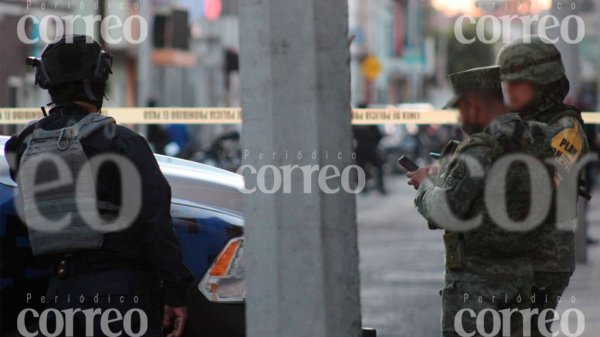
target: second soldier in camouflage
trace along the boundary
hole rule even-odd
[[[543,38],[535,36],[529,36],[517,40],[506,46],[499,53],[497,62],[501,68],[501,76],[507,95],[510,110],[517,112],[525,119],[547,123],[550,134],[548,141],[553,150],[559,169],[555,177],[556,186],[564,185],[565,175],[579,175],[576,164],[580,162],[589,150],[580,111],[574,106],[565,105],[563,102],[569,90],[569,82],[566,76],[560,53],[555,46]],[[573,225],[576,214],[576,198],[568,197],[557,200],[571,210],[556,215],[560,229],[553,225],[546,228],[541,237],[542,247],[531,254],[531,258],[535,274],[534,292],[538,299],[537,304],[540,312],[546,309],[555,309],[563,292],[569,284],[569,280],[575,268],[575,249]],[[536,331],[532,336],[542,336],[541,331]],[[537,328],[537,324],[533,324],[533,329]],[[549,331],[551,323],[546,327]]]

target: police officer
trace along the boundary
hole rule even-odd
[[[517,232],[505,229],[490,217],[491,210],[497,207],[517,223],[524,220],[529,213],[530,180],[533,184],[539,178],[522,164],[516,162],[506,174],[506,183],[493,176],[491,168],[497,161],[507,155],[527,153],[535,160],[553,155],[546,143],[547,134],[543,124],[526,123],[516,114],[507,112],[504,105],[500,81],[500,69],[496,66],[471,69],[448,76],[456,95],[445,107],[458,107],[467,138],[459,144],[452,155],[443,159],[437,177],[430,176],[429,168],[409,173],[410,183],[418,188],[415,204],[419,212],[429,223],[432,228],[445,228],[444,241],[446,249],[445,268],[445,285],[442,291],[442,336],[479,336],[499,328],[492,315],[483,310],[523,310],[529,308],[530,291],[533,278],[533,269],[526,255],[536,247],[537,230]],[[501,322],[510,325],[511,336],[522,336],[526,333],[519,313],[510,316],[510,322]],[[484,317],[483,326],[477,325],[477,316]],[[491,192],[491,199],[484,197],[484,185],[485,193]],[[502,195],[506,197],[490,204]]]
[[[141,333],[146,336],[161,336],[164,329],[171,337],[181,336],[186,322],[185,295],[192,278],[182,261],[181,249],[172,227],[170,212],[171,190],[143,136],[113,122],[112,118],[100,115],[108,77],[111,73],[112,56],[90,37],[69,34],[46,46],[39,59],[29,58],[27,63],[36,68],[36,84],[49,91],[53,107],[47,116],[29,125],[5,144],[5,151],[12,175],[17,180],[24,204],[23,211],[33,254],[52,262],[54,273],[48,288],[48,306],[59,310],[82,309],[119,310],[121,319],[115,319],[115,312],[108,322],[101,321],[100,316],[94,316],[92,327],[84,314],[74,314],[73,328],[76,336],[90,335],[101,336],[110,331],[124,335]]]
[[[523,119],[543,122],[548,124],[550,135],[549,141],[559,165],[556,177],[556,184],[560,185],[566,174],[579,174],[575,168],[577,164],[589,150],[580,111],[575,106],[565,105],[563,102],[569,90],[569,82],[566,76],[560,53],[556,47],[544,38],[535,36],[528,36],[514,41],[503,48],[498,54],[497,62],[501,68],[501,76],[510,110],[519,113]],[[535,289],[537,296],[549,300],[538,302],[540,311],[547,309],[555,309],[559,298],[568,285],[570,277],[575,269],[575,254],[574,235],[571,224],[560,228],[549,226],[542,236],[543,246],[531,257],[535,271]],[[576,196],[559,200],[567,205],[573,211],[557,214],[559,223],[571,223],[575,213]]]

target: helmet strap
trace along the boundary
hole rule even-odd
[[[83,82],[83,86],[84,92],[88,98],[89,100],[98,102],[98,100],[92,92],[91,83],[89,80],[84,80]]]

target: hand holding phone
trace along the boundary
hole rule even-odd
[[[398,159],[398,164],[408,171],[408,172],[412,172],[415,171],[419,169],[419,166],[407,157],[403,155]]]

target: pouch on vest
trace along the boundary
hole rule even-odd
[[[19,173],[17,179],[23,200],[25,221],[28,228],[31,247],[34,255],[42,255],[72,252],[77,250],[98,249],[103,245],[103,234],[89,226],[80,215],[86,212],[98,212],[96,193],[96,181],[82,145],[82,140],[101,127],[116,122],[112,118],[91,112],[74,125],[56,130],[45,130],[37,127],[25,140],[27,147],[21,158]]]
[[[446,265],[450,270],[460,270],[463,268],[464,248],[464,244],[460,237],[460,235],[456,233],[444,233],[443,237],[446,253],[445,259]]]

